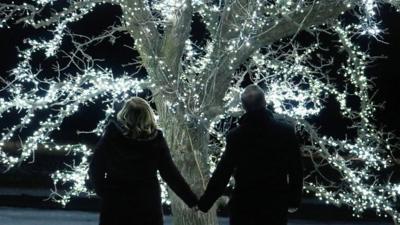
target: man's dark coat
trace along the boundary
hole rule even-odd
[[[105,133],[97,145],[89,169],[89,179],[93,185],[97,194],[102,197],[102,205],[100,217],[100,225],[129,225],[133,224],[138,225],[163,225],[160,186],[157,177],[157,171],[159,171],[162,178],[169,186],[190,208],[197,204],[197,198],[183,178],[173,162],[170,153],[169,149],[161,131],[157,130],[157,133],[151,138],[143,140],[135,140],[124,136],[122,128],[115,120],[107,125]]]
[[[208,211],[216,200],[222,195],[231,176],[235,178],[235,186],[229,202],[230,214],[230,224],[235,225],[278,225],[287,224],[287,213],[288,207],[299,207],[301,198],[303,183],[303,171],[299,146],[293,127],[274,118],[272,113],[266,109],[247,112],[240,120],[238,127],[231,130],[226,137],[227,146],[208,184],[205,192],[199,201],[199,208],[203,211]]]

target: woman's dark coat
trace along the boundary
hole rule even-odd
[[[102,199],[102,205],[100,217],[100,225],[159,225],[163,224],[160,185],[156,175],[158,170],[162,178],[169,186],[190,208],[197,204],[197,198],[183,178],[173,162],[170,153],[169,149],[161,131],[157,130],[157,133],[151,138],[144,140],[137,140],[125,137],[121,127],[116,121],[111,121],[107,126],[104,134],[96,147],[89,169],[89,179],[93,185],[96,192]]]
[[[303,173],[300,150],[293,127],[274,118],[271,112],[266,109],[246,113],[239,121],[240,125],[229,132],[226,138],[227,144],[226,149],[211,178],[204,194],[200,199],[198,205],[201,211],[208,211],[215,201],[224,191],[232,174],[235,179],[235,186],[229,203],[230,213],[230,224],[235,225],[282,225],[287,223],[287,213],[288,207],[299,207],[301,198],[303,183]]]

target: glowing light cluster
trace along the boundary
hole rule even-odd
[[[87,191],[85,184],[87,177],[87,158],[93,151],[83,144],[67,145],[59,145],[49,136],[52,132],[60,129],[64,119],[76,113],[79,109],[100,99],[109,98],[105,102],[108,108],[105,112],[105,119],[99,122],[96,128],[90,131],[98,135],[102,134],[107,118],[114,113],[113,108],[113,103],[122,101],[132,94],[140,92],[145,81],[141,81],[125,75],[115,78],[111,70],[88,67],[73,76],[48,80],[39,79],[39,73],[33,73],[30,63],[34,53],[42,51],[48,58],[56,55],[65,34],[66,25],[75,19],[70,17],[57,24],[53,32],[54,36],[52,39],[38,41],[30,39],[26,41],[31,47],[19,53],[20,61],[16,68],[12,70],[10,75],[14,78],[3,91],[7,97],[0,99],[0,119],[8,114],[17,113],[22,113],[19,123],[1,132],[0,149],[0,158],[1,164],[7,166],[9,169],[33,155],[38,148],[44,148],[50,150],[62,151],[81,156],[81,162],[77,165],[70,165],[70,170],[56,171],[52,176],[55,186],[68,183],[72,184],[69,188],[60,192],[56,188],[52,195],[58,201],[63,204],[67,204],[72,196],[76,196]],[[7,154],[2,149],[8,141],[18,136],[19,132],[25,129],[32,128],[32,120],[38,113],[51,110],[55,112],[49,114],[45,120],[40,121],[34,132],[26,137],[21,147],[21,154],[17,157]]]
[[[94,102],[102,101],[105,106],[104,117],[90,133],[101,134],[109,116],[115,113],[113,106],[146,87],[150,88],[154,94],[160,115],[160,123],[166,123],[165,118],[173,119],[200,136],[208,135],[213,137],[207,149],[196,146],[192,149],[195,155],[209,158],[207,172],[211,172],[225,147],[224,136],[236,116],[243,114],[239,99],[244,79],[265,85],[266,98],[277,114],[277,118],[294,123],[308,140],[301,150],[313,163],[314,167],[306,181],[306,191],[314,193],[320,199],[330,204],[351,206],[355,216],[359,216],[368,209],[374,209],[378,215],[391,216],[394,221],[400,222],[400,215],[395,205],[400,193],[400,185],[379,177],[377,172],[392,168],[394,161],[390,151],[398,149],[393,134],[381,131],[375,124],[374,115],[376,108],[370,96],[372,84],[365,74],[365,70],[372,58],[354,42],[354,35],[366,35],[380,39],[379,6],[384,2],[391,4],[399,10],[400,0],[362,0],[342,1],[326,0],[312,1],[292,0],[264,1],[260,0],[224,2],[220,1],[172,1],[168,0],[150,1],[128,0],[92,1],[69,1],[66,7],[41,20],[36,19],[44,7],[51,7],[57,4],[57,0],[39,0],[31,4],[0,4],[0,27],[7,27],[17,20],[36,28],[48,27],[54,35],[50,40],[28,40],[29,47],[19,53],[20,61],[10,73],[11,80],[1,89],[0,108],[0,120],[14,113],[19,116],[16,123],[3,129],[0,138],[0,163],[10,168],[34,155],[38,148],[67,152],[81,158],[80,162],[52,175],[55,187],[65,187],[54,191],[52,197],[63,204],[67,204],[71,197],[87,193],[86,186],[88,160],[92,151],[84,144],[60,144],[51,138],[51,134],[62,126],[64,119],[75,114],[82,108]],[[67,32],[68,25],[77,21],[90,12],[98,5],[106,3],[118,5],[122,8],[121,25],[91,39],[94,43],[114,37],[117,30],[129,33],[134,39],[134,47],[140,54],[140,61],[148,73],[148,80],[138,80],[128,74],[113,74],[111,69],[100,69],[92,59],[84,54],[71,55],[71,66],[84,64],[72,75],[65,74],[64,69],[57,69],[58,77],[51,79],[40,79],[42,71],[32,68],[32,55],[36,52],[42,52],[49,58],[57,56],[66,36],[74,37]],[[321,113],[330,95],[338,103],[341,116],[352,123],[347,127],[355,132],[354,137],[342,138],[321,134],[312,120]],[[190,38],[190,26],[194,14],[199,15],[208,32],[204,43],[200,44]],[[34,132],[23,139],[19,155],[9,155],[4,150],[4,146],[28,127],[34,128]],[[322,32],[330,36],[340,50],[331,56],[319,36]],[[355,22],[335,21],[344,11],[358,10],[354,15],[359,19]],[[340,179],[335,179],[320,171],[320,167],[327,165],[338,172]],[[309,44],[302,44],[296,39],[302,29],[310,34]],[[75,47],[81,54],[91,41],[83,43],[75,42]],[[35,124],[34,119],[42,112],[48,113],[48,118]],[[167,188],[162,186],[162,195],[165,202],[169,203]],[[342,66],[333,75],[341,81],[332,79],[336,61]],[[359,104],[354,104],[349,99],[350,95]]]

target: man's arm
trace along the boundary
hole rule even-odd
[[[227,185],[235,167],[234,150],[233,143],[229,134],[226,139],[227,145],[226,143],[226,148],[212,176],[203,195],[199,201],[198,206],[201,211],[206,212],[210,209],[216,200],[221,196],[225,189]]]
[[[289,155],[288,169],[289,183],[289,203],[288,207],[293,209],[294,208],[298,208],[301,202],[303,185],[303,169],[301,152],[299,143],[294,131],[291,131],[290,136],[291,141],[288,149]]]

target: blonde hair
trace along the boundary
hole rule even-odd
[[[134,139],[139,138],[147,138],[154,134],[157,128],[157,126],[154,113],[147,101],[139,97],[132,97],[126,101],[122,109],[118,112],[117,116],[118,122],[119,120],[128,131],[124,133],[127,136]]]

